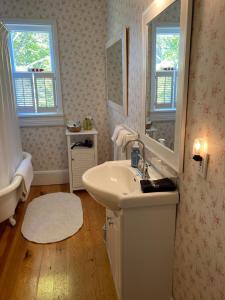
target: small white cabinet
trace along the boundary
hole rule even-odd
[[[123,209],[114,212],[108,209],[106,211],[106,245],[111,267],[113,277],[118,297],[118,300],[135,300],[139,299],[144,300],[170,300],[172,295],[172,277],[174,246],[175,226],[176,204],[170,205],[156,205]]]
[[[79,190],[84,189],[82,182],[82,176],[85,171],[92,167],[97,166],[97,136],[98,132],[94,129],[89,131],[71,132],[67,130],[66,131],[67,140],[68,156],[69,174],[70,192],[73,192],[75,190]],[[71,148],[75,142],[84,142],[86,138],[87,139],[93,141],[93,145],[91,148],[85,147],[74,147],[72,150]]]

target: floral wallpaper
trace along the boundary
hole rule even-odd
[[[171,149],[174,149],[174,140],[175,126],[175,122],[174,120],[164,121],[158,120],[156,121],[152,121],[151,126],[152,127],[149,127],[155,131],[149,132],[149,136],[155,139],[155,140],[164,139],[165,141],[165,145]]]
[[[105,29],[106,25],[106,5],[105,0],[12,0],[0,0],[0,18],[49,19],[54,19],[57,23],[62,94],[65,119],[82,119],[87,115],[91,115],[95,121],[95,125],[99,133],[98,143],[99,157],[99,162],[109,159],[109,138],[107,122],[107,116],[105,96],[105,46],[106,34]],[[33,156],[34,170],[56,170],[65,169],[68,167],[67,163],[66,140],[63,127],[44,127],[36,128],[22,128],[22,141],[24,150],[30,152]]]
[[[175,300],[197,299],[202,300],[225,300],[225,294],[225,168],[225,42],[225,2],[218,0],[196,0],[194,4],[194,11],[190,69],[186,143],[185,166],[184,173],[181,178],[181,201],[178,212],[174,285]],[[195,173],[197,166],[192,159],[191,151],[194,139],[199,136],[208,138],[210,159],[207,180],[202,179]]]
[[[225,294],[225,188],[225,59],[225,2],[220,0],[194,0],[194,9],[190,69],[188,99],[187,125],[185,147],[184,173],[180,177],[180,202],[178,209],[176,232],[173,291],[174,300],[225,300]],[[107,36],[108,39],[123,26],[128,26],[130,34],[129,39],[129,114],[127,118],[110,109],[109,108],[110,130],[118,123],[124,122],[137,130],[141,129],[140,118],[141,84],[140,80],[141,70],[141,14],[151,2],[151,0],[107,0],[108,22]],[[208,139],[210,159],[207,178],[205,180],[196,174],[198,165],[192,158],[192,147],[195,137],[204,137]]]
[[[141,55],[142,51],[141,46],[142,41],[141,38],[141,16],[147,1],[142,0],[138,1],[132,0],[107,0],[107,40],[111,40],[117,32],[121,31],[124,26],[128,28],[128,116],[126,117],[109,107],[108,108],[108,114],[110,130],[110,134],[112,134],[116,124],[124,123],[131,127],[138,132],[141,125],[141,107],[140,103],[141,99]],[[152,2],[149,0],[148,3]]]
[[[187,123],[185,150],[184,172],[180,178],[180,202],[178,209],[176,232],[173,291],[175,300],[225,300],[225,294],[225,164],[225,28],[224,24],[225,16],[225,3],[221,0],[194,0],[194,9],[189,83]],[[123,122],[139,131],[141,127],[141,48],[141,17],[143,12],[153,0],[28,0],[0,0],[0,17],[9,18],[52,18],[57,20],[63,100],[65,118],[82,118],[89,113],[94,117],[96,126],[100,133],[99,138],[99,155],[101,161],[109,158],[111,146],[109,138],[116,124]],[[129,27],[129,77],[128,86],[129,108],[128,117],[123,116],[110,108],[106,109],[105,96],[105,41],[121,30],[123,26]],[[63,127],[44,128],[23,128],[22,133],[24,149],[32,153],[36,170],[58,169],[67,168],[66,147]],[[203,136],[208,139],[210,159],[207,178],[203,179],[196,174],[197,164],[192,159],[191,151],[194,138]],[[104,31],[107,13],[107,32]],[[107,125],[109,119],[109,130]]]
[[[35,128],[21,128],[22,139],[23,143],[23,149],[27,149],[33,156],[32,162],[35,170],[48,170],[49,165],[53,170],[60,170],[67,169],[67,148],[64,136],[65,132],[64,127],[39,127]]]

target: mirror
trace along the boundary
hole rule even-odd
[[[188,67],[190,36],[192,0],[167,0],[161,1],[155,0],[146,11],[143,15],[143,74],[144,78],[143,109],[143,128],[142,136],[145,142],[152,152],[158,156],[179,173],[182,168],[184,137],[184,128],[185,124],[188,72]]]
[[[148,24],[148,50],[147,73],[146,117],[146,134],[150,137],[161,143],[172,150],[174,150],[174,140],[175,130],[176,112],[177,90],[177,81],[179,66],[180,24],[180,1],[177,0],[155,18]]]
[[[117,34],[114,38],[107,42],[106,47],[106,71],[107,101],[110,106],[118,111],[127,115],[127,39],[126,34],[127,30],[125,28],[123,31]]]

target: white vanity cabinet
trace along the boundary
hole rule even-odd
[[[106,232],[105,234],[107,250],[111,266],[112,273],[119,300],[171,300],[172,292],[172,278],[175,230],[176,206],[179,200],[179,195],[177,191],[169,192],[142,193],[140,185],[140,178],[135,169],[130,166],[130,160],[125,161],[118,161],[106,162],[87,171],[82,178],[84,186],[96,201],[106,207]],[[153,167],[149,167],[149,174],[152,179],[160,179],[162,175],[156,171]]]
[[[174,247],[176,204],[160,205],[155,204],[151,206],[128,208],[119,210],[114,212],[108,209],[106,211],[106,244],[113,277],[119,300],[170,300],[172,293],[172,275]]]

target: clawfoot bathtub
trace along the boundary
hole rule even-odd
[[[12,226],[15,226],[16,222],[15,217],[14,219],[15,210],[19,201],[24,201],[26,200],[29,193],[29,191],[26,191],[23,180],[22,176],[18,175],[16,175],[12,180],[12,182],[7,186],[0,190],[0,222],[7,220],[5,219],[9,219],[9,221]],[[23,152],[23,160],[30,159],[31,159],[31,155],[29,153]]]

